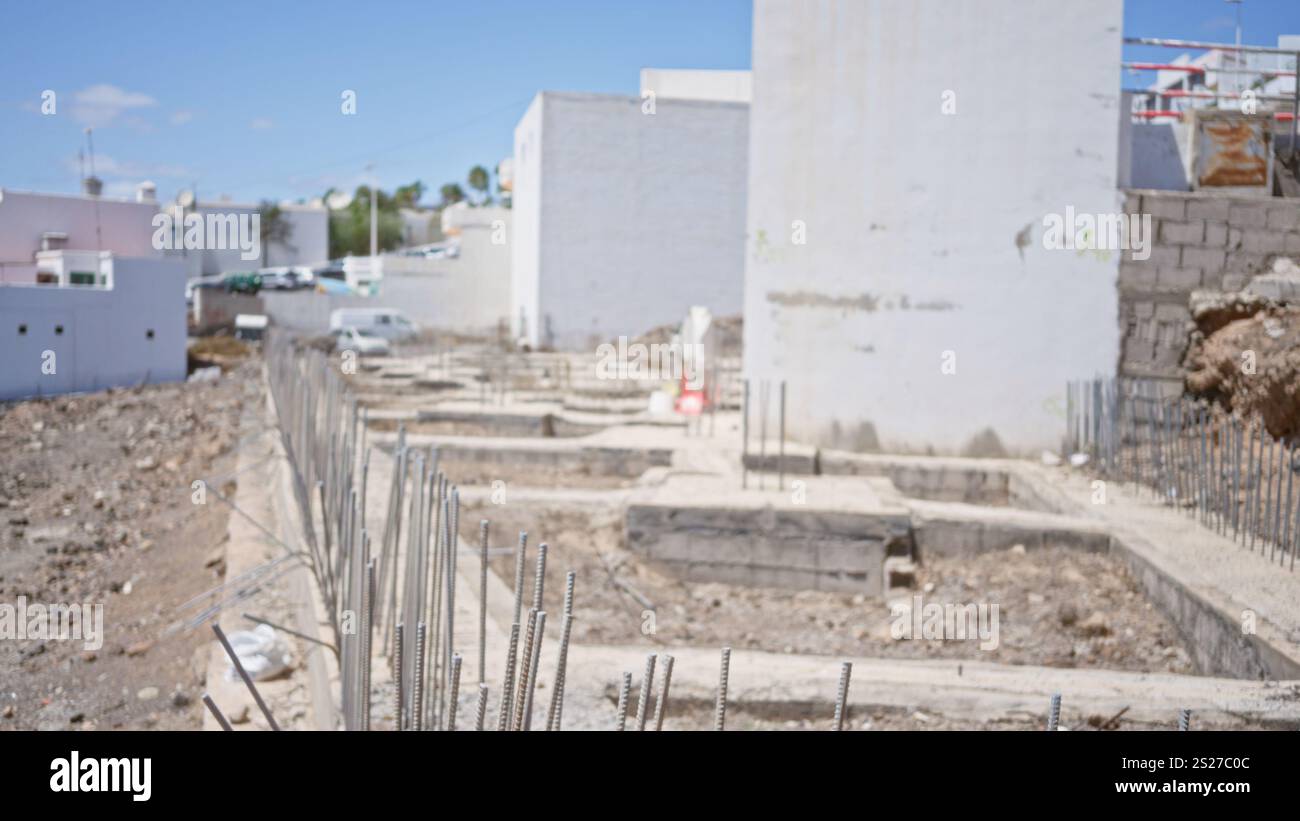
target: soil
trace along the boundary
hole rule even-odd
[[[1173,626],[1144,597],[1122,563],[1106,555],[1085,553],[1063,547],[1022,552],[1017,549],[958,559],[932,558],[917,570],[915,588],[895,600],[906,605],[918,594],[924,604],[998,604],[998,647],[982,650],[980,640],[893,639],[889,603],[856,594],[750,588],[723,584],[683,582],[662,573],[623,547],[622,521],[615,513],[539,512],[516,504],[481,508],[462,516],[464,538],[476,541],[479,518],[492,521],[494,545],[509,546],[520,529],[529,531],[527,586],[531,590],[535,544],[548,542],[548,580],[545,590],[545,607],[553,612],[561,606],[566,572],[576,571],[574,642],[663,646],[732,646],[786,653],[874,657],[971,659],[995,663],[1100,668],[1147,672],[1193,673],[1193,666]],[[514,559],[504,554],[493,560],[493,568],[506,585],[513,590]]]
[[[209,497],[208,504],[194,504],[192,481],[218,481],[223,494],[234,490],[233,472],[244,408],[255,407],[260,395],[257,364],[244,362],[216,381],[156,385],[0,405],[0,604],[17,606],[17,602],[103,605],[102,646],[89,650],[83,640],[0,640],[0,729],[198,729],[203,718],[201,701],[209,639],[203,632],[179,630],[178,605],[222,581],[229,509]]]
[[[1246,318],[1231,319],[1207,336],[1195,335],[1186,359],[1187,387],[1192,394],[1214,400],[1243,416],[1260,415],[1273,438],[1293,438],[1300,434],[1300,308],[1269,308]]]

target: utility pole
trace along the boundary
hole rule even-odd
[[[1242,7],[1244,0],[1224,0],[1228,3],[1236,6],[1236,25],[1235,40],[1236,50],[1234,54],[1233,67],[1239,71],[1244,69],[1241,50],[1242,40]],[[1239,97],[1244,80],[1244,75],[1238,74],[1233,74],[1233,93]]]

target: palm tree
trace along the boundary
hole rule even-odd
[[[465,194],[463,190],[458,184],[453,182],[442,185],[440,189],[441,203],[440,207],[444,207],[465,200]]]
[[[481,194],[480,205],[486,205],[491,203],[490,186],[490,174],[482,165],[476,165],[470,169],[467,180],[470,187]]]
[[[266,267],[266,263],[269,246],[273,243],[279,243],[287,246],[292,250],[297,250],[287,243],[292,234],[293,225],[279,206],[269,201],[262,201],[259,206],[260,226],[261,259],[262,267]]]

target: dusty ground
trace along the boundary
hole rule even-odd
[[[508,546],[520,528],[530,531],[527,590],[531,591],[535,547],[541,540],[549,543],[546,609],[556,612],[561,605],[566,571],[576,571],[574,641],[585,643],[714,646],[729,645],[777,652],[910,658],[966,658],[999,663],[1185,673],[1195,672],[1170,623],[1147,602],[1121,564],[1109,557],[1060,548],[1029,552],[1005,551],[963,560],[933,559],[919,570],[915,591],[927,603],[999,605],[999,644],[995,650],[981,650],[979,641],[894,640],[890,635],[891,612],[886,603],[848,594],[746,588],[721,584],[687,584],[660,573],[622,547],[622,521],[615,515],[593,517],[579,513],[538,513],[512,505],[472,511],[462,517],[462,537],[476,541],[478,520],[485,516],[494,524],[493,546]],[[513,590],[514,560],[505,554],[493,560],[494,571]]]
[[[1261,414],[1272,437],[1294,437],[1300,433],[1300,309],[1273,307],[1244,318],[1231,319],[1207,336],[1195,335],[1187,356],[1187,388],[1195,395],[1209,398],[1243,415]],[[1248,352],[1253,362],[1243,358]]]
[[[103,647],[87,651],[82,641],[0,641],[0,729],[197,728],[201,721],[201,697],[208,636],[198,631],[168,630],[178,623],[177,605],[222,581],[228,509],[210,498],[206,505],[193,505],[191,483],[232,473],[244,407],[260,400],[256,363],[237,367],[217,381],[162,385],[0,405],[0,603],[15,605],[20,595],[31,602],[103,604]]]

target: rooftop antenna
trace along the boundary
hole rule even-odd
[[[90,178],[96,181],[94,196],[95,226],[96,236],[96,247],[97,255],[102,252],[102,237],[99,207],[99,181],[95,174],[93,142],[93,129],[88,126],[85,130],[90,164]]]

